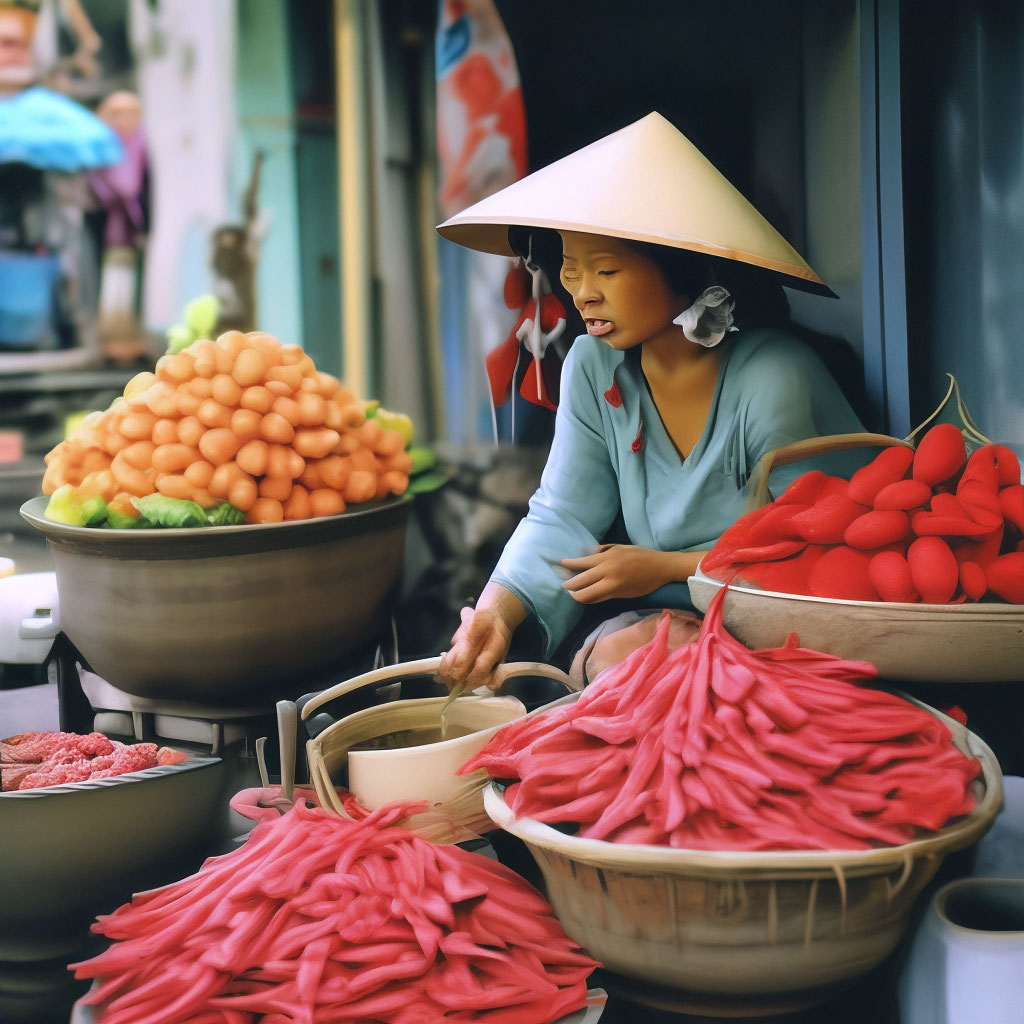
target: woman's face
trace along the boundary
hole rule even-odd
[[[690,299],[673,291],[656,265],[624,240],[600,235],[562,231],[563,258],[560,278],[582,316],[588,332],[618,350],[624,350],[646,341],[669,329],[682,331],[671,322],[690,304]]]

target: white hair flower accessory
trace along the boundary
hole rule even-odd
[[[735,303],[727,289],[719,285],[712,285],[704,290],[702,294],[693,304],[672,321],[681,326],[687,339],[694,343],[710,348],[719,344],[728,332],[738,330],[733,324],[733,311]]]

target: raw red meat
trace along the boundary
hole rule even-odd
[[[96,732],[84,735],[55,731],[39,731],[15,735],[0,741],[0,756],[3,791],[23,790],[81,782],[120,775],[161,765],[182,763],[188,759],[186,754],[166,747],[158,749],[153,743],[124,744]]]
[[[92,757],[111,753],[114,749],[114,743],[101,733],[94,732],[86,735],[54,731],[38,731],[15,735],[0,741],[0,761],[11,762],[36,763],[45,760],[56,753],[77,751],[84,757]]]

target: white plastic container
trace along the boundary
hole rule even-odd
[[[914,938],[899,984],[900,1021],[904,1024],[1019,1024],[1024,1017],[1024,879],[966,878],[948,883],[935,893]]]

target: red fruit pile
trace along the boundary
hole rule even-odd
[[[420,805],[390,804],[358,823],[300,803],[278,820],[258,825],[240,849],[207,861],[194,876],[139,896],[93,925],[93,930],[118,941],[97,957],[72,966],[77,977],[98,979],[84,1002],[100,1007],[96,1024],[319,1024],[433,1024],[443,1021],[489,1024],[547,1024],[586,1005],[586,979],[598,964],[565,935],[546,901],[520,877],[489,859],[453,846],[435,846],[393,823]]]
[[[1024,497],[1019,460],[1008,447],[988,443],[967,457],[963,435],[953,424],[938,424],[924,435],[917,448],[889,447],[847,481],[815,470],[798,477],[777,500],[739,519],[702,560],[701,571],[715,579],[743,581],[770,591],[852,600],[947,604],[993,597],[1024,604]]]
[[[954,747],[949,729],[932,714],[891,694],[853,685],[876,674],[873,666],[799,648],[795,635],[784,648],[749,651],[724,630],[721,620],[722,589],[711,604],[697,640],[670,652],[667,645],[668,612],[652,641],[600,676],[573,705],[533,715],[503,728],[460,772],[484,768],[494,779],[517,780],[504,794],[515,814],[550,823],[577,823],[580,837],[704,850],[849,850],[899,844],[937,830],[975,807],[971,784],[981,767]]]
[[[96,732],[85,735],[55,731],[35,731],[16,735],[0,740],[0,775],[2,779],[2,791],[26,790],[106,778],[157,766],[181,763],[187,760],[187,755],[179,751],[149,743],[124,744]]]

